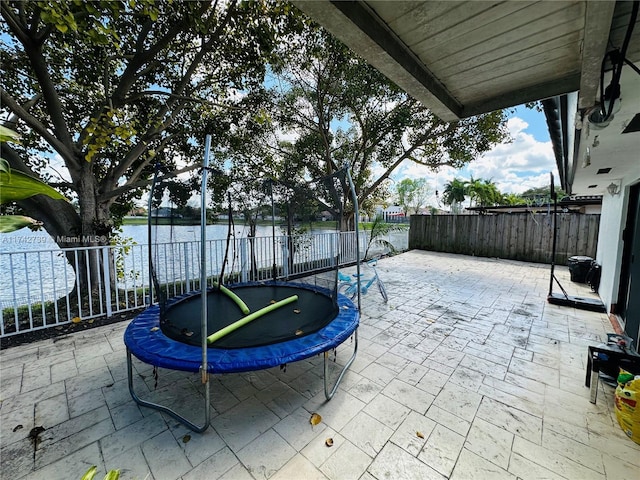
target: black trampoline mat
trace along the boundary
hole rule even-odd
[[[298,300],[278,308],[256,319],[209,345],[210,347],[231,349],[253,347],[286,341],[316,332],[331,322],[338,315],[338,309],[328,295],[308,289],[277,285],[238,286],[231,290],[243,300],[252,313],[273,303],[297,294]],[[195,294],[167,307],[165,314],[160,323],[161,329],[166,336],[184,343],[201,346],[201,294]],[[209,335],[245,317],[236,303],[226,295],[216,289],[211,289],[208,293],[207,300],[208,326],[207,331]]]

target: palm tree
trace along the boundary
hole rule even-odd
[[[504,205],[514,206],[518,205],[522,205],[526,204],[526,200],[521,197],[520,195],[512,193],[508,193],[510,194],[505,194],[502,201]]]
[[[454,213],[459,213],[459,205],[465,200],[466,190],[466,186],[464,181],[455,178],[449,182],[445,184],[443,194],[443,200],[444,204],[449,205]]]
[[[469,196],[469,207],[471,207],[474,202],[477,207],[481,198],[485,189],[482,179],[474,179],[472,175],[469,180],[464,182],[465,189],[465,193]]]
[[[492,180],[480,179],[482,178],[475,179],[473,177],[465,184],[470,200],[470,207],[473,201],[476,206],[492,206],[501,203],[503,195]]]
[[[491,180],[483,180],[483,188],[480,197],[480,206],[491,206],[498,205],[502,203],[503,195],[499,190],[496,184]]]

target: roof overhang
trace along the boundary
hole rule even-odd
[[[398,85],[424,104],[444,120],[451,121],[579,90],[581,108],[593,107],[599,82],[601,60],[604,54],[616,2],[563,1],[551,2],[426,1],[370,1],[293,0],[296,5]]]
[[[543,99],[559,98],[545,102],[545,109],[556,110],[554,115],[547,116],[563,188],[569,193],[595,195],[604,193],[610,181],[640,174],[633,169],[640,143],[638,132],[622,134],[640,109],[640,78],[629,66],[621,79],[623,106],[609,126],[596,132],[583,121],[599,99],[601,68],[608,48],[621,46],[629,25],[634,2],[618,1],[402,1],[369,0],[365,1],[292,0],[298,7],[385,75],[444,120],[451,121]],[[627,60],[640,62],[640,17],[629,43]],[[608,174],[597,173],[598,159],[610,169]]]

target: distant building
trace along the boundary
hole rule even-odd
[[[161,218],[182,218],[182,215],[173,213],[174,209],[167,207],[161,207],[156,209],[152,209],[151,214],[152,217]]]
[[[147,210],[145,208],[139,207],[135,207],[130,210],[127,215],[130,216],[144,216],[147,214]]]
[[[408,219],[403,210],[401,206],[396,205],[392,205],[387,207],[380,206],[376,206],[375,212],[375,216],[381,216],[385,222],[394,223],[401,223],[407,221]]]

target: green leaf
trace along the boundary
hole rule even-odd
[[[0,126],[0,142],[9,142],[19,143],[20,135],[16,132],[8,128],[1,125]]]
[[[9,173],[5,172],[0,172],[0,204],[25,199],[37,194],[43,194],[55,199],[59,199],[66,200],[65,197],[51,187],[42,182],[19,171],[11,169]]]
[[[0,158],[0,172],[2,172],[7,173],[10,177],[10,165],[8,161],[2,158]]]
[[[2,215],[0,218],[0,233],[7,233],[15,231],[31,225],[41,225],[38,221],[29,217],[24,216],[12,215]]]

